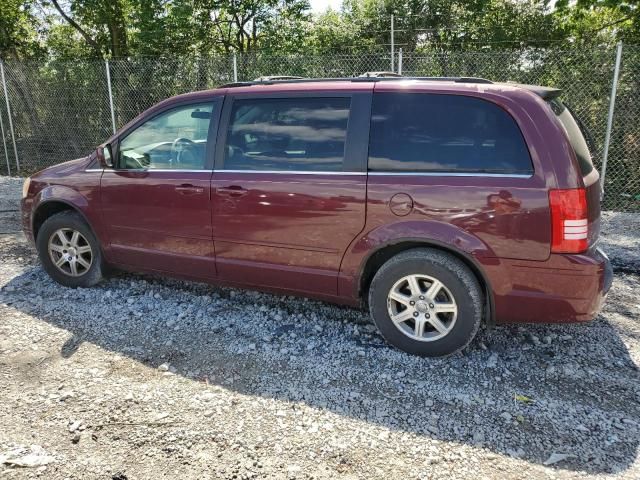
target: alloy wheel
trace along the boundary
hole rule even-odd
[[[69,276],[78,277],[84,275],[91,267],[93,260],[93,253],[90,245],[86,238],[78,231],[70,228],[62,228],[55,231],[48,240],[48,252],[52,262],[60,271]]]
[[[389,292],[387,300],[388,312],[393,323],[402,333],[415,340],[428,342],[438,340],[446,336],[452,329],[456,322],[458,310],[457,304],[450,290],[439,280],[431,276],[419,274],[414,274],[403,277],[394,284]]]

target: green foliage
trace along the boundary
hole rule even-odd
[[[16,0],[2,0],[0,3],[0,58],[9,58],[28,57],[40,54],[42,50],[37,40],[37,35],[38,21],[34,14],[32,1]]]
[[[309,0],[193,0],[189,1],[157,0],[71,0],[64,2],[57,0],[42,0],[39,5],[46,13],[42,46],[52,57],[66,58],[75,53],[81,57],[120,58],[135,56],[179,56],[187,54],[207,55],[232,51],[243,52],[263,49],[267,51],[301,50],[310,27]],[[28,25],[35,9],[33,3],[17,0],[10,0],[11,4],[0,6],[0,25],[20,26],[14,17],[19,14],[26,18],[22,23]],[[20,39],[28,36],[18,30],[15,34],[1,36],[7,43],[5,50],[20,45]]]
[[[635,43],[640,42],[640,0],[578,0],[574,3],[567,0],[558,0],[556,5],[558,14],[568,16],[570,25],[577,34],[590,35],[600,37],[614,37],[627,43]]]
[[[492,50],[547,46],[562,42],[566,45],[587,43],[640,42],[640,0],[558,0],[553,7],[549,0],[345,0],[340,11],[329,10],[318,15],[311,15],[309,0],[3,0],[0,4],[0,56],[25,58],[45,54],[58,58],[161,56],[206,55],[235,52],[346,54],[358,52],[389,52],[391,39],[390,24],[391,14],[395,19],[395,45],[406,52]]]
[[[546,2],[541,1],[527,2],[518,2],[510,0],[469,1],[461,0],[386,0],[382,2],[375,0],[346,0],[341,13],[329,11],[323,14],[316,20],[310,42],[316,52],[337,52],[346,53],[354,50],[389,49],[391,39],[390,18],[394,14],[395,44],[406,52],[417,51],[449,51],[510,48],[522,45],[532,46],[545,45],[566,38],[567,32],[559,18],[547,8]]]

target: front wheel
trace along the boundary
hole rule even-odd
[[[479,327],[483,311],[482,289],[474,274],[457,258],[447,253],[432,249],[414,249],[398,254],[386,262],[375,275],[369,290],[369,308],[374,322],[387,342],[405,352],[422,356],[440,356],[449,355],[461,350],[473,339]]]
[[[78,213],[71,211],[63,211],[48,218],[39,229],[36,241],[36,245],[40,259],[46,272],[57,282],[68,287],[89,287],[94,285],[102,279],[102,258],[100,246],[94,234],[84,220]]]

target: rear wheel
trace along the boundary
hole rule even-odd
[[[369,290],[369,306],[373,320],[386,340],[392,345],[408,353],[424,356],[442,356],[452,354],[464,348],[474,337],[479,327],[482,316],[482,290],[474,274],[457,258],[441,251],[430,249],[415,249],[398,254],[385,263],[375,275]]]
[[[46,272],[57,282],[68,287],[89,287],[94,285],[102,279],[102,257],[99,243],[90,228],[79,214],[73,211],[63,211],[50,217],[43,223],[38,232],[36,244],[40,259]]]

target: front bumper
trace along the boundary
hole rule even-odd
[[[32,225],[32,220],[31,216],[33,200],[30,198],[26,198],[21,200],[21,218],[22,228],[25,235],[28,240],[32,246],[35,245],[35,239],[33,234]]]
[[[605,252],[600,249],[597,249],[600,253],[605,259],[604,267],[605,269],[603,283],[604,281],[603,290],[605,296],[609,291],[612,285],[613,281],[613,269],[610,261],[608,257]]]

